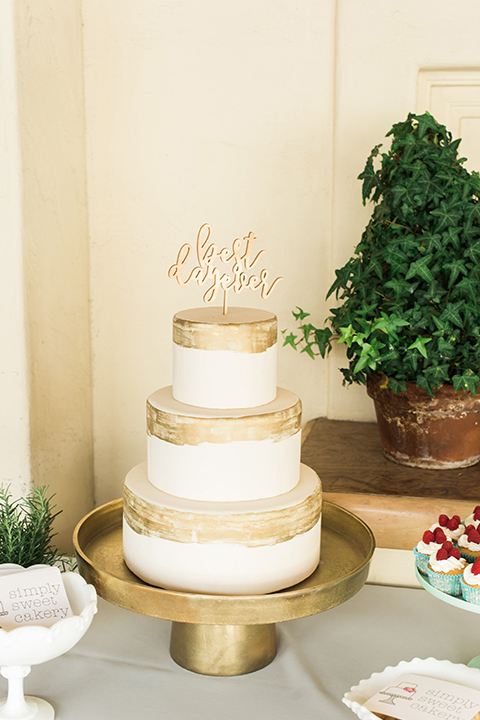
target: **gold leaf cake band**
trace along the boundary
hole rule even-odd
[[[178,312],[173,319],[173,342],[180,347],[211,351],[228,351],[242,353],[262,353],[277,343],[277,319],[275,315],[269,312],[242,308],[232,308],[227,315],[221,315],[221,308],[215,307],[204,307]]]
[[[299,398],[286,390],[279,394],[279,401],[270,404],[273,410],[268,413],[268,406],[263,406],[263,411],[256,414],[233,416],[226,413],[223,418],[220,413],[216,416],[202,417],[196,414],[188,415],[173,411],[174,408],[187,407],[175,401],[170,402],[171,408],[165,409],[154,405],[158,393],[150,397],[147,402],[147,434],[177,445],[199,445],[203,443],[231,443],[233,438],[238,442],[269,440],[273,442],[278,442],[290,437],[300,431],[302,407]],[[286,398],[282,404],[282,398]]]
[[[124,488],[123,507],[124,517],[131,529],[139,535],[164,539],[181,543],[233,543],[249,547],[257,547],[285,542],[312,529],[317,523],[321,515],[322,501],[321,484],[310,469],[304,466],[303,493],[298,491],[298,501],[283,507],[281,501],[277,502],[278,509],[264,510],[266,500],[244,503],[252,508],[258,506],[258,511],[248,509],[244,512],[233,513],[227,507],[223,513],[217,509],[220,504],[189,501],[189,507],[199,511],[182,509],[182,503],[163,493],[157,493],[154,501],[149,496],[146,476],[142,478],[142,465],[131,470],[131,477],[127,476]],[[216,512],[209,511],[209,506],[217,505]]]

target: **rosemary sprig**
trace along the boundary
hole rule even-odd
[[[14,563],[27,567],[41,563],[51,565],[61,562],[62,554],[51,542],[56,534],[53,530],[54,521],[61,511],[54,512],[56,505],[52,503],[53,496],[47,497],[47,487],[37,487],[32,489],[27,496],[14,500],[10,491],[10,486],[0,488],[0,563]]]

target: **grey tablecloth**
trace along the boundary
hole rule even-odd
[[[480,615],[464,611],[441,602],[423,590],[366,585],[356,596],[343,605],[318,615],[277,625],[279,651],[272,664],[252,674],[230,678],[200,676],[178,667],[169,656],[170,622],[133,614],[99,599],[99,610],[88,633],[75,648],[65,655],[35,668],[25,680],[25,693],[46,698],[55,707],[57,720],[252,720],[260,719],[289,720],[346,720],[355,716],[341,701],[344,692],[360,680],[402,660],[431,657],[465,663],[480,653]],[[6,682],[1,678],[2,692],[6,693]]]

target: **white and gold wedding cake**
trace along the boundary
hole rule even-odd
[[[272,313],[257,309],[231,308],[225,316],[221,307],[206,307],[179,312],[173,318],[173,385],[154,392],[147,400],[148,461],[130,470],[124,482],[123,552],[126,564],[141,579],[154,586],[194,593],[237,595],[264,594],[294,585],[309,576],[319,563],[322,497],[320,480],[313,470],[300,463],[301,403],[295,393],[276,387],[277,318]]]

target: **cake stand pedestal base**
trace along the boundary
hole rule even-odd
[[[172,622],[170,652],[172,659],[179,665],[188,670],[201,674],[219,676],[231,676],[249,673],[265,667],[275,658],[277,650],[275,624],[257,625],[212,625]]]
[[[80,572],[105,600],[137,613],[172,621],[170,653],[173,660],[182,667],[203,675],[232,676],[252,672],[268,665],[276,655],[275,623],[308,616],[325,611],[346,601],[361,589],[367,578],[369,566],[375,545],[373,534],[365,523],[347,510],[328,502],[323,502],[320,564],[310,577],[290,588],[264,595],[227,596],[183,592],[154,587],[143,582],[128,569],[123,559],[122,526],[122,500],[117,500],[95,509],[77,525],[73,538]]]
[[[1,668],[1,673],[8,681],[8,696],[0,701],[0,720],[54,720],[55,713],[53,707],[43,699],[31,696],[24,696],[23,683],[24,679],[30,672],[30,666],[6,666]]]

